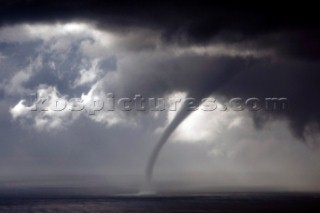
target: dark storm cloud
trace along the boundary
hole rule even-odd
[[[289,108],[284,112],[265,114],[261,113],[255,113],[254,117],[258,127],[264,124],[264,121],[271,120],[274,118],[285,117],[289,118],[289,122],[295,135],[301,138],[305,138],[304,131],[311,126],[318,126],[320,120],[319,107],[320,107],[319,94],[320,89],[319,84],[320,77],[319,72],[320,66],[319,62],[288,61],[284,62],[272,62],[269,60],[263,59],[261,60],[253,61],[246,71],[245,73],[239,75],[235,78],[220,92],[229,97],[233,96],[246,97],[286,97],[289,101]]]
[[[106,26],[121,30],[135,26],[139,26],[161,30],[164,40],[173,41],[181,43],[195,43],[204,44],[217,40],[234,43],[249,41],[253,39],[258,39],[262,36],[274,33],[278,33],[289,32],[289,37],[285,33],[285,37],[281,34],[271,40],[268,38],[262,40],[263,46],[275,46],[279,47],[281,51],[286,53],[314,59],[319,57],[319,45],[318,41],[319,33],[319,25],[316,21],[318,17],[316,7],[313,5],[296,3],[290,3],[290,5],[281,5],[270,2],[265,2],[247,3],[243,2],[231,3],[217,3],[213,4],[209,1],[164,1],[158,2],[134,1],[101,1],[103,0],[63,1],[18,0],[16,1],[4,1],[1,6],[0,13],[0,21],[1,25],[25,22],[46,22],[80,20],[92,21],[97,23],[97,25],[102,27]]]

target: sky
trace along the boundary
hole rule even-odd
[[[197,103],[204,98],[214,99],[218,107],[214,110],[203,110],[207,103],[202,103],[198,110],[188,112],[174,130],[163,147],[155,164],[153,178],[157,189],[209,191],[214,190],[256,189],[313,191],[320,189],[319,112],[320,48],[316,6],[291,3],[290,7],[277,5],[270,2],[225,4],[221,3],[213,5],[206,1],[143,2],[86,0],[82,1],[60,1],[16,0],[1,2],[0,13],[0,176],[0,187],[78,186],[116,186],[122,189],[143,186],[146,166],[152,151],[170,123],[178,116],[173,100],[191,97]],[[89,105],[111,93],[115,99],[130,98],[140,95],[145,98],[162,98],[168,107],[164,110],[152,110],[149,104],[145,110],[127,110],[118,106],[112,111],[98,105]],[[229,101],[235,98],[248,99],[285,98],[289,101],[285,110],[252,110],[247,106],[242,110],[234,110]],[[69,107],[74,104],[73,99],[81,99],[87,107],[82,111],[62,110],[33,111],[38,102],[35,97],[47,99],[45,107],[53,106],[58,98]]]

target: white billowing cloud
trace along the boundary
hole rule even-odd
[[[106,93],[103,89],[102,82],[99,81],[91,87],[90,91],[86,94],[82,94],[81,97],[82,102],[86,107],[85,111],[87,116],[94,121],[100,123],[104,124],[106,126],[118,125],[127,126],[132,126],[136,125],[135,119],[125,114],[129,112],[122,111],[116,106],[117,99],[113,99],[114,95],[110,93]],[[96,106],[91,106],[96,102]],[[103,103],[101,106],[101,101]]]
[[[173,138],[174,140],[182,142],[188,142],[192,143],[197,142],[212,142],[220,134],[230,127],[231,124],[241,123],[241,119],[244,113],[235,112],[227,111],[219,111],[219,109],[212,111],[204,111],[200,109],[190,115],[178,128]]]
[[[213,44],[215,45],[201,46],[188,46],[181,48],[178,47],[172,50],[178,55],[185,54],[193,54],[215,56],[227,56],[236,57],[234,56],[249,57],[249,56],[258,58],[261,57],[270,56],[274,54],[273,50],[265,50],[261,51],[261,50],[258,51],[254,49],[247,49],[241,48],[234,46],[231,45],[227,46],[224,44]]]
[[[80,73],[79,77],[74,81],[73,87],[76,87],[91,83],[95,81],[99,75],[100,75],[104,72],[100,69],[99,64],[100,59],[94,59],[91,64],[91,65],[89,69],[82,69],[79,71]]]
[[[20,100],[15,106],[10,109],[10,112],[14,120],[15,119],[19,117],[26,116],[30,113],[30,112],[32,108],[33,107],[26,106],[25,104],[26,100]]]
[[[29,107],[26,103],[25,99],[20,100],[15,106],[11,107],[10,111],[11,115],[15,120],[19,119],[23,123],[30,122],[33,127],[38,130],[42,130],[61,129],[71,124],[81,116],[86,116],[93,121],[108,126],[115,125],[132,126],[136,125],[135,119],[127,116],[125,112],[118,110],[115,106],[115,100],[103,91],[98,82],[90,89],[88,93],[83,93],[81,97],[69,98],[65,95],[60,94],[56,87],[45,85],[40,85],[37,90],[37,99]]]
[[[62,37],[68,37],[68,36],[72,37],[79,36],[83,37],[95,34],[101,35],[97,32],[91,32],[95,29],[89,24],[81,23],[73,23],[61,24],[60,23],[54,24],[21,24],[8,26],[0,28],[0,41],[5,42],[26,42],[35,40],[39,39],[47,41],[53,38]]]
[[[23,123],[27,122],[31,122],[33,127],[38,130],[47,130],[52,129],[61,128],[73,122],[79,115],[75,113],[73,113],[66,107],[72,104],[68,102],[67,98],[63,96],[58,92],[56,88],[51,86],[45,85],[39,85],[37,92],[37,98],[32,105],[28,106],[26,104],[26,100],[22,100],[17,104],[10,109],[10,113],[14,119],[20,119]]]
[[[241,125],[245,117],[248,117],[248,112],[243,111],[241,112],[237,111],[225,110],[221,103],[220,103],[213,97],[211,96],[206,99],[216,100],[214,101],[215,109],[208,111],[209,107],[203,107],[203,103],[199,105],[197,110],[193,112],[181,123],[173,134],[170,140],[173,142],[182,143],[210,143],[214,141],[219,135],[229,129],[236,128]],[[180,108],[185,98],[194,98],[192,97],[187,97],[185,92],[175,92],[166,97],[166,100],[171,100],[171,103],[166,103],[170,106],[168,109],[166,125],[168,125],[173,120]],[[162,133],[165,127],[159,127],[156,131],[156,133]],[[173,109],[174,101],[177,107],[176,110],[168,110]]]

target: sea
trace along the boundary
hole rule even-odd
[[[68,213],[79,212],[95,213],[96,212],[143,212],[147,213],[164,212],[164,213],[177,212],[181,213],[188,212],[212,212],[231,213],[242,212],[246,213],[257,212],[287,212],[320,213],[320,193],[284,192],[216,192],[218,193],[202,194],[174,195],[166,195],[156,194],[152,195],[126,194],[102,196],[70,195],[57,194],[53,195],[40,194],[34,195],[28,195],[27,193],[17,194],[4,194],[0,195],[0,213],[9,213],[40,212],[44,213],[48,212],[64,212]]]

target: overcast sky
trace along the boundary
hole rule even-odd
[[[0,21],[0,186],[41,185],[45,186],[79,184],[107,185],[116,183],[122,186],[142,183],[148,158],[161,134],[176,115],[175,111],[166,110],[159,112],[149,110],[143,111],[102,110],[92,115],[85,110],[73,112],[69,110],[35,112],[30,109],[36,104],[32,98],[34,94],[48,98],[51,104],[59,97],[69,104],[71,98],[81,98],[87,103],[110,92],[117,98],[127,97],[133,98],[136,93],[145,97],[182,98],[190,95],[198,100],[205,98],[215,98],[219,104],[227,103],[230,98],[240,97],[244,99],[255,97],[262,99],[273,97],[287,97],[290,107],[283,112],[218,110],[208,111],[198,110],[190,114],[173,133],[161,152],[155,168],[154,181],[166,185],[178,182],[177,187],[202,189],[227,188],[266,188],[290,190],[320,190],[319,112],[320,62],[319,26],[314,6],[293,5],[288,8],[276,6],[269,3],[254,5],[239,4],[209,6],[206,2],[144,3],[89,1],[54,1],[18,0],[1,2]],[[307,15],[299,16],[300,12],[307,12]]]

